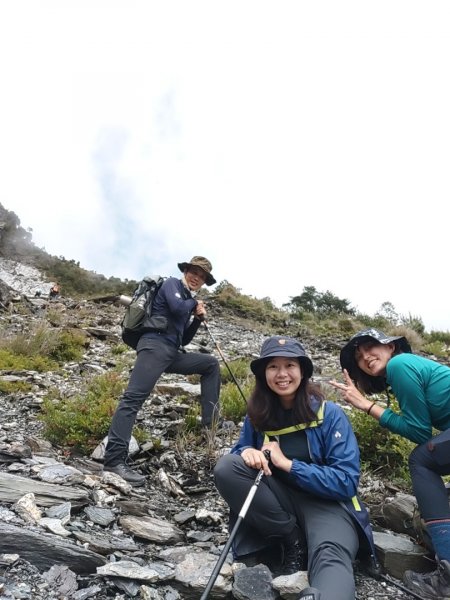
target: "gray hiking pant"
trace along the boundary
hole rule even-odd
[[[308,577],[310,585],[321,591],[321,600],[355,600],[355,585],[352,564],[356,556],[359,545],[357,526],[350,514],[336,501],[327,500],[301,491],[287,485],[271,475],[262,479],[253,499],[243,523],[239,527],[233,546],[235,557],[259,550],[281,540],[291,533],[296,523],[305,535],[308,551]],[[219,492],[229,505],[231,520],[236,519],[259,471],[246,466],[241,456],[232,454],[221,457],[214,470],[215,482]]]
[[[138,411],[153,389],[156,383],[163,372],[187,375],[200,373],[202,425],[209,426],[217,418],[220,387],[220,367],[216,358],[210,354],[192,353],[186,353],[160,339],[141,337],[137,347],[137,358],[126,390],[121,398],[117,409],[112,420],[108,435],[108,442],[105,453],[105,465],[112,466],[122,462],[126,459],[132,431]]]

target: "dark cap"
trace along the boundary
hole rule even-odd
[[[183,272],[191,266],[199,267],[205,272],[206,276],[205,284],[209,286],[215,284],[216,282],[215,278],[211,274],[212,269],[212,265],[210,261],[206,258],[201,256],[194,256],[191,261],[187,262],[178,263],[178,268]]]
[[[263,377],[265,366],[269,358],[277,357],[298,358],[302,369],[302,373],[304,377],[311,378],[313,371],[313,364],[309,357],[307,356],[302,344],[295,339],[283,336],[272,336],[264,341],[261,348],[260,358],[253,360],[250,364],[252,372],[258,377]]]
[[[340,353],[340,359],[341,367],[351,373],[356,366],[355,355],[356,348],[362,344],[371,340],[385,345],[390,343],[395,342],[397,347],[403,352],[412,353],[411,347],[407,340],[404,336],[388,336],[381,331],[373,328],[368,329],[362,330],[353,335],[347,343],[342,349]]]

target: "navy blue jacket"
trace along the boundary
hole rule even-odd
[[[181,279],[170,277],[165,280],[153,301],[152,311],[152,315],[161,315],[167,318],[168,322],[168,327],[167,332],[151,332],[143,334],[146,337],[162,339],[177,346],[183,346],[190,343],[202,322],[195,318],[191,319],[193,311],[198,303],[191,295],[190,291],[185,287]]]
[[[323,418],[316,426],[305,427],[310,457],[313,462],[309,464],[293,458],[290,474],[293,484],[305,491],[320,497],[338,501],[351,515],[359,526],[359,532],[364,534],[362,538],[365,547],[375,560],[375,550],[372,531],[367,510],[357,497],[357,490],[360,472],[360,454],[356,438],[348,418],[340,406],[331,402],[323,402]],[[246,448],[251,447],[260,449],[264,442],[264,433],[256,431],[246,415],[238,441],[230,453],[239,454]],[[318,415],[320,404],[312,398],[313,409]]]

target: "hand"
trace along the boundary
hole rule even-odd
[[[205,320],[206,316],[206,310],[204,302],[202,300],[198,300],[197,303],[196,307],[194,309],[194,316],[200,320],[202,321]]]
[[[343,399],[348,403],[358,409],[365,411],[369,408],[372,403],[356,388],[346,369],[344,369],[343,372],[345,383],[340,383],[335,380],[331,380],[329,384],[340,391]]]
[[[272,464],[276,467],[283,471],[290,472],[292,465],[292,460],[288,459],[283,453],[278,443],[274,441],[273,442],[269,442],[263,445],[262,452],[266,450],[270,452],[270,459]]]
[[[264,455],[263,451],[252,448],[246,448],[241,452],[241,456],[243,459],[245,464],[250,467],[256,469],[263,469],[266,476],[270,476],[272,474],[269,465],[268,461]]]

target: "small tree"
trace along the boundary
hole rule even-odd
[[[384,301],[381,305],[379,309],[375,314],[375,318],[379,318],[386,319],[390,324],[396,326],[399,322],[400,318],[393,304],[389,301]]]
[[[299,310],[307,312],[324,314],[339,313],[354,315],[355,311],[350,305],[350,301],[346,299],[341,299],[328,290],[325,292],[318,292],[314,286],[304,286],[303,293],[299,296],[290,297],[290,306],[294,311]]]

